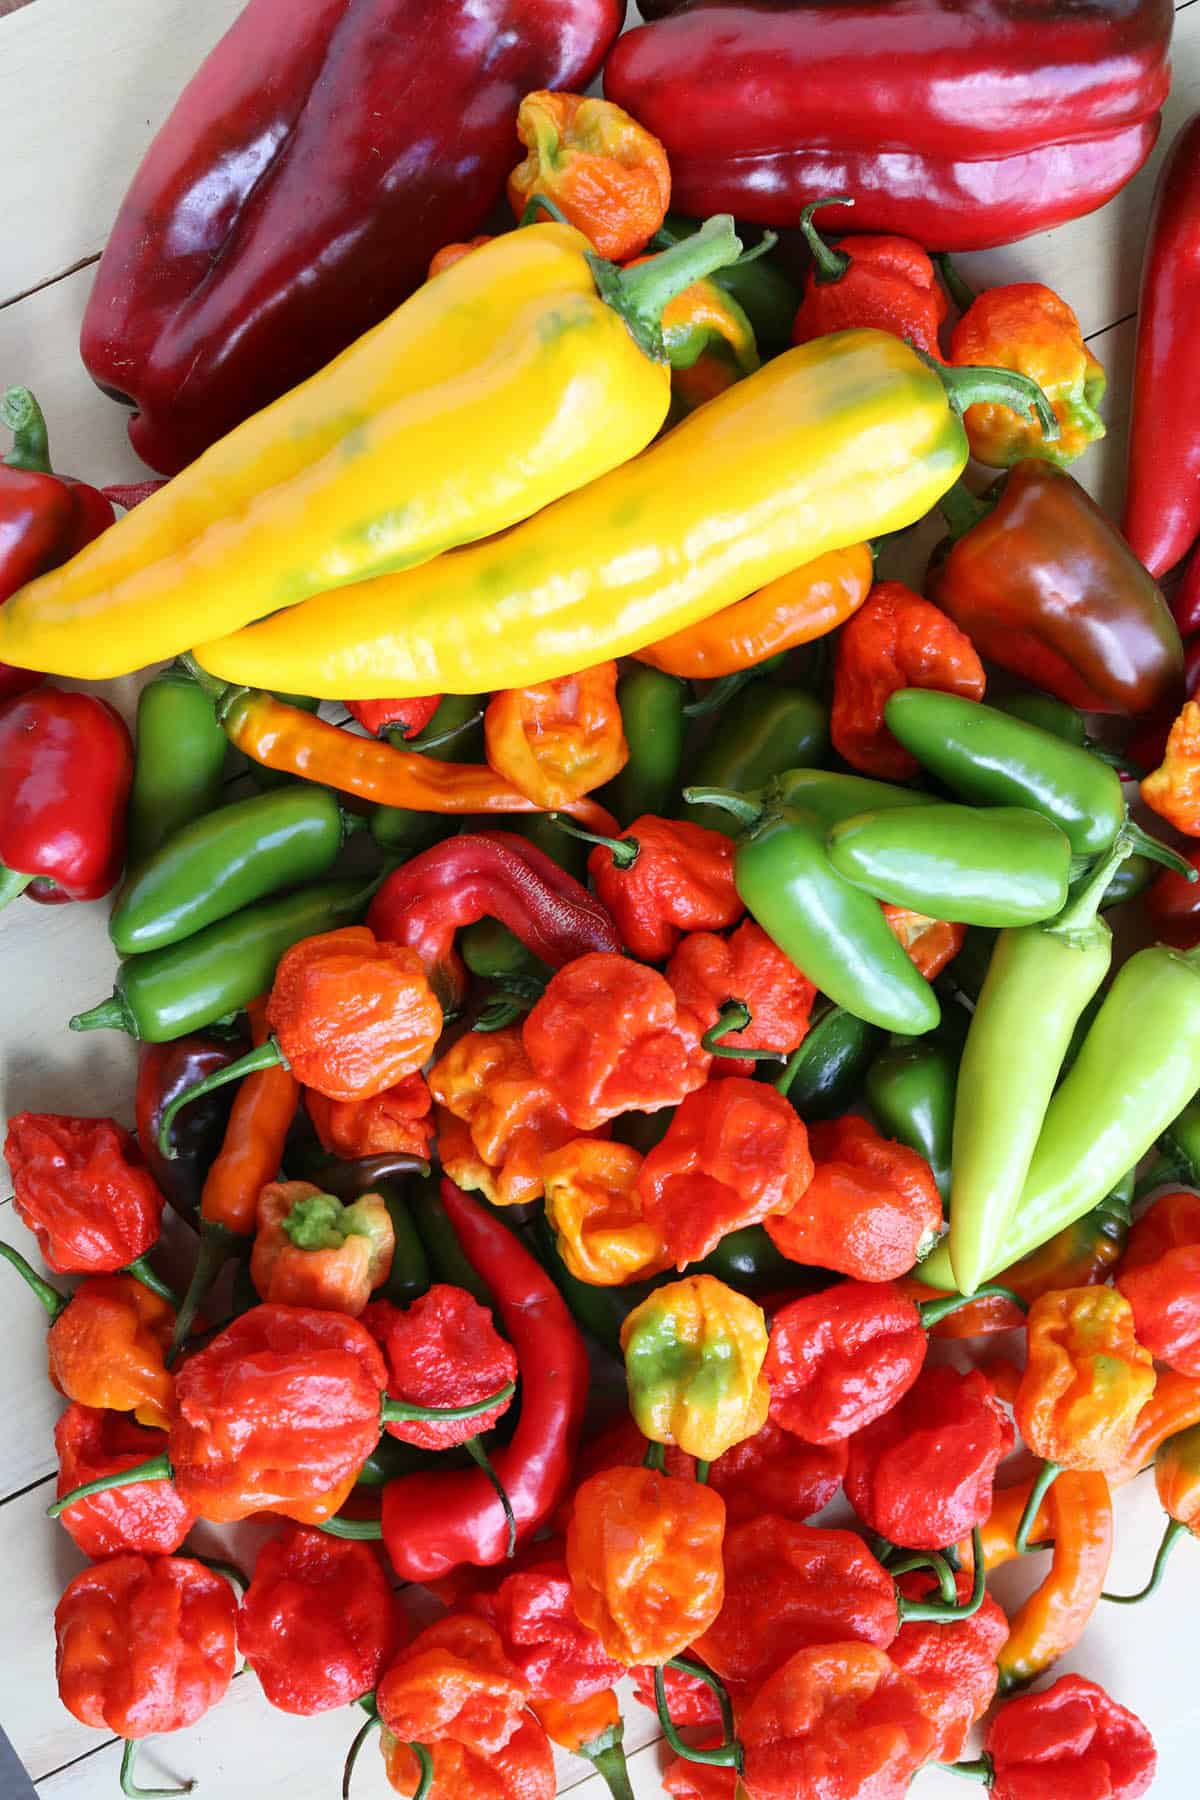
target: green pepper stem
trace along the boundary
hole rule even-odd
[[[781,665],[789,652],[782,652],[744,669],[735,671],[716,679],[702,697],[687,704],[683,709],[684,716],[694,720],[707,717],[721,710],[740,692]]]
[[[411,1800],[426,1800],[432,1786],[434,1770],[431,1757],[427,1748],[419,1742],[409,1741],[408,1747],[418,1761],[420,1771],[419,1782]]]
[[[119,1777],[121,1792],[130,1800],[169,1800],[169,1797],[190,1793],[196,1785],[194,1780],[188,1780],[179,1786],[166,1788],[146,1788],[138,1785],[134,1779],[135,1760],[142,1740],[125,1739]]]
[[[622,1729],[619,1721],[617,1726],[597,1738],[579,1746],[577,1753],[594,1767],[615,1800],[635,1800],[621,1737]]]
[[[576,825],[569,819],[560,813],[549,813],[548,818],[555,827],[576,839],[610,850],[615,868],[624,871],[632,867],[640,854],[640,842],[627,836],[617,839],[605,835],[592,833]]]
[[[175,1160],[179,1154],[171,1139],[173,1120],[185,1106],[230,1083],[252,1074],[279,1066],[285,1069],[291,1067],[277,1040],[273,1037],[230,1064],[214,1072],[177,1095],[163,1110],[157,1137],[159,1151],[168,1160]]]
[[[216,1222],[202,1219],[198,1254],[188,1288],[180,1305],[166,1361],[170,1365],[191,1332],[198,1311],[225,1264],[236,1251],[238,1240],[228,1228]]]
[[[647,1444],[643,1460],[643,1467],[655,1470],[660,1473],[665,1473],[665,1446],[661,1443],[651,1440]]]
[[[30,390],[22,386],[14,386],[7,389],[0,400],[0,420],[13,434],[13,444],[3,461],[6,467],[37,473],[51,473],[47,428],[41,408]]]
[[[914,353],[940,379],[951,409],[961,417],[970,406],[981,403],[1002,405],[1039,424],[1046,442],[1058,441],[1060,435],[1060,426],[1049,400],[1039,385],[1030,378],[1015,371],[979,365],[946,365],[906,340]]]
[[[99,1493],[143,1482],[172,1479],[173,1470],[165,1452],[132,1467],[101,1476],[70,1491],[46,1509],[47,1517],[57,1518],[70,1506],[83,1499]]]
[[[747,1061],[787,1061],[784,1053],[767,1049],[743,1048],[721,1045],[717,1040],[728,1033],[738,1034],[750,1026],[753,1016],[749,1007],[741,1000],[727,999],[723,1005],[715,1022],[703,1035],[701,1041],[702,1048],[712,1055]]]
[[[78,1032],[106,1029],[118,1030],[136,1038],[138,1034],[132,1018],[119,994],[115,993],[91,1009],[71,1017],[68,1022],[69,1029]]]
[[[966,1600],[959,1604],[946,1604],[940,1601],[914,1601],[897,1593],[897,1605],[901,1624],[920,1621],[951,1623],[973,1617],[982,1607],[986,1594],[986,1571],[980,1527],[976,1526],[972,1534],[973,1566],[973,1580],[971,1592]],[[889,1565],[889,1573],[897,1572],[898,1565]]]
[[[933,1765],[945,1772],[980,1783],[991,1789],[994,1782],[994,1768],[991,1757],[986,1754],[977,1759],[950,1764],[938,1763]]]
[[[993,504],[975,495],[960,481],[956,481],[939,499],[938,504],[954,541],[961,539],[993,510]]]
[[[768,228],[759,243],[749,249],[743,249],[729,268],[742,268],[760,259],[771,252],[778,244],[778,234]],[[667,239],[661,247],[665,247],[673,240]]]
[[[733,1736],[732,1708],[723,1686],[712,1672],[686,1658],[676,1657],[668,1660],[667,1665],[704,1681],[718,1697],[721,1707],[725,1741],[714,1748],[703,1750],[685,1743],[680,1737],[668,1709],[663,1665],[655,1665],[654,1684],[656,1708],[664,1736],[674,1753],[685,1760],[708,1766],[731,1767],[741,1774],[743,1763],[741,1746]]]
[[[945,1605],[953,1607],[957,1604],[957,1585],[954,1571],[946,1557],[937,1551],[916,1551],[887,1562],[887,1572],[894,1577],[905,1573],[926,1570],[932,1572],[937,1580],[940,1599]]]
[[[70,1296],[62,1293],[39,1275],[28,1261],[15,1247],[0,1241],[0,1255],[13,1266],[43,1306],[53,1324],[69,1304]]]
[[[560,224],[569,225],[570,221],[562,210],[553,199],[543,193],[535,192],[528,199],[522,213],[518,228],[523,228],[537,222],[540,214],[545,214]]]
[[[591,252],[585,254],[601,298],[621,316],[642,351],[655,362],[666,361],[661,317],[670,301],[702,279],[734,263],[744,247],[735,233],[733,215],[721,214],[708,218],[696,233],[632,266],[624,269]]]
[[[1183,857],[1169,846],[1149,834],[1133,820],[1128,820],[1123,830],[1129,844],[1128,854],[1138,853],[1184,877],[1190,884],[1200,879],[1200,873]]]
[[[1046,1459],[1033,1483],[1019,1522],[1014,1541],[1014,1546],[1018,1554],[1023,1555],[1030,1551],[1029,1535],[1043,1500],[1061,1471],[1060,1465]]]
[[[130,1275],[137,1280],[150,1291],[166,1301],[174,1308],[178,1309],[180,1302],[179,1297],[175,1290],[158,1275],[149,1264],[147,1256],[144,1255],[126,1264],[120,1272]]]
[[[1135,1605],[1148,1598],[1156,1592],[1162,1581],[1168,1561],[1177,1543],[1183,1536],[1190,1535],[1190,1528],[1182,1520],[1170,1519],[1168,1523],[1155,1558],[1150,1578],[1142,1589],[1134,1593],[1122,1595],[1106,1592],[1102,1593],[1101,1598],[1112,1603],[1124,1605]]]
[[[716,787],[690,786],[682,790],[683,799],[690,805],[712,805],[731,814],[748,829],[753,828],[763,816],[763,808],[749,797],[735,791]]]
[[[932,257],[950,297],[960,312],[965,314],[975,302],[977,296],[958,269],[948,253],[935,253]]]
[[[317,1522],[317,1528],[327,1534],[338,1538],[356,1541],[380,1541],[384,1537],[380,1519],[354,1520],[334,1516],[324,1521]]]
[[[1118,832],[1110,849],[1097,863],[1080,888],[1070,896],[1065,907],[1055,918],[1047,922],[1044,929],[1060,936],[1073,937],[1089,931],[1094,925],[1115,871],[1133,852],[1132,834],[1128,822]]]
[[[700,1485],[708,1485],[711,1463],[709,1459],[697,1459],[695,1467],[695,1480]]]
[[[487,1451],[479,1437],[466,1439],[463,1446],[491,1484],[503,1508],[508,1534],[506,1557],[510,1560],[515,1556],[517,1544],[517,1526],[510,1498],[493,1466]]]
[[[978,1300],[993,1297],[998,1297],[1008,1300],[1024,1313],[1028,1313],[1028,1304],[1012,1289],[996,1283],[980,1285],[971,1295],[954,1294],[921,1303],[918,1307],[922,1327],[929,1331],[943,1319]]]
[[[451,1421],[475,1418],[506,1402],[515,1394],[515,1385],[511,1380],[490,1396],[464,1406],[441,1408],[422,1406],[395,1399],[385,1393],[381,1406],[381,1424],[415,1421]]]
[[[10,869],[0,864],[0,910],[19,897],[36,878],[33,874]]]
[[[828,285],[841,279],[850,265],[850,258],[846,253],[834,250],[819,233],[813,223],[813,216],[816,211],[835,205],[853,207],[855,203],[851,196],[836,195],[821,198],[805,206],[800,213],[799,228],[811,252],[814,265],[814,279],[817,285]]]
[[[484,709],[480,708],[467,718],[432,735],[421,733],[411,739],[405,739],[401,733],[389,731],[385,733],[395,746],[409,750],[425,753],[454,741],[479,725],[484,717]]]
[[[365,1722],[359,1729],[351,1743],[343,1767],[341,1792],[343,1800],[349,1800],[352,1779],[355,1766],[364,1744],[375,1729],[382,1724],[377,1711],[372,1710]]]

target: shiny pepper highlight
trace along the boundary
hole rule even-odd
[[[1028,1316],[1028,1359],[1013,1406],[1021,1437],[1033,1453],[1068,1469],[1103,1471],[1121,1462],[1139,1415],[1154,1390],[1156,1380],[1151,1353],[1135,1337],[1132,1307],[1122,1294],[1107,1286],[1092,1286],[1047,1293],[1033,1303]]]
[[[640,1430],[654,1442],[673,1446],[709,1462],[745,1439],[753,1437],[766,1420],[771,1396],[762,1372],[768,1341],[764,1313],[754,1302],[709,1275],[695,1275],[655,1290],[625,1318],[621,1333],[631,1410]]]

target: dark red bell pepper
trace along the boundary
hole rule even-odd
[[[71,900],[93,900],[107,893],[120,875],[125,845],[125,809],[133,768],[133,745],[126,725],[114,708],[95,696],[45,687],[4,701],[0,712],[0,904],[13,899],[37,878],[49,881]]]
[[[1173,610],[1181,633],[1187,638],[1200,632],[1200,546],[1193,553],[1188,563],[1183,580],[1172,601]]]
[[[615,924],[600,901],[535,845],[514,833],[490,832],[459,835],[419,854],[389,876],[373,900],[366,921],[379,938],[416,948],[444,1005],[459,1001],[466,988],[466,973],[454,947],[455,931],[488,916],[507,926],[529,950],[556,969],[591,951],[620,952],[621,943]]]
[[[237,1088],[227,1085],[188,1103],[173,1117],[170,1160],[159,1150],[159,1132],[165,1108],[179,1095],[240,1057],[247,1045],[243,1038],[196,1034],[161,1043],[141,1043],[138,1047],[138,1069],[135,1096],[135,1120],[138,1139],[152,1176],[174,1210],[193,1224],[198,1224],[200,1200],[208,1170],[220,1151]]]
[[[13,444],[0,465],[0,603],[32,578],[66,561],[114,521],[113,507],[96,488],[52,472],[45,419],[31,391],[13,386],[0,398],[0,420],[13,434]],[[43,674],[0,662],[0,701],[39,686]]]
[[[82,326],[82,359],[98,386],[132,408],[130,443],[151,468],[174,474],[233,426],[323,366],[422,283],[434,251],[476,233],[520,154],[514,127],[519,101],[531,89],[586,87],[618,30],[625,9],[612,0],[355,0],[251,0],[183,92],[133,177],[101,260]]]
[[[1161,169],[1152,210],[1140,294],[1123,532],[1137,555],[1158,578],[1184,557],[1200,535],[1200,117],[1198,113],[1180,130]],[[1196,580],[1187,599],[1181,598],[1177,613],[1182,631],[1194,631],[1200,622]]]
[[[853,214],[831,210],[828,230],[900,232],[935,250],[974,249],[1002,244],[1089,212],[1115,194],[1144,162],[1154,144],[1170,79],[1167,56],[1173,20],[1172,0],[1045,0],[1023,8],[1001,0],[799,0],[783,6],[766,0],[701,0],[621,38],[605,68],[605,93],[661,138],[671,161],[674,204],[688,214],[730,211],[743,220],[787,227],[822,194],[846,193],[857,202]]]

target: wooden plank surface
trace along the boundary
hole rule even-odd
[[[0,0],[0,66],[5,73],[6,143],[21,146],[4,167],[5,231],[0,239],[0,382],[28,382],[46,407],[58,463],[94,479],[121,480],[145,473],[127,446],[122,413],[93,388],[78,362],[75,343],[92,273],[76,266],[95,256],[132,168],[184,80],[240,8],[241,0],[34,0],[17,11],[12,0]],[[53,1469],[51,1431],[60,1403],[44,1379],[44,1318],[13,1280],[0,1309],[0,1573],[7,1603],[0,1616],[0,1661],[6,1672],[4,1723],[43,1794],[58,1800],[98,1800],[115,1792],[119,1749],[70,1719],[54,1695],[49,1623],[57,1593],[81,1562],[66,1535],[43,1518]],[[21,904],[0,915],[1,1107],[106,1113],[130,1121],[133,1047],[115,1034],[71,1035],[64,1021],[109,990],[114,966],[101,906],[41,909]],[[1188,0],[1178,11],[1174,83],[1162,141],[1149,167],[1103,212],[1015,246],[959,259],[970,281],[1041,278],[1069,298],[1109,374],[1108,439],[1077,471],[1109,508],[1119,508],[1139,266],[1148,205],[1158,161],[1178,124],[1200,104],[1200,0]],[[1155,1796],[1192,1800],[1200,1738],[1200,1699],[1192,1676],[1191,1637],[1200,1591],[1200,1558],[1186,1546],[1178,1552],[1170,1590],[1150,1607],[1098,1617],[1075,1656],[1062,1665],[1095,1675],[1147,1718],[1158,1740],[1161,1762]],[[204,1791],[223,1800],[334,1792],[342,1752],[355,1727],[348,1713],[307,1721],[280,1718],[246,1675],[218,1710],[193,1730],[149,1746],[139,1770],[143,1783],[199,1776]],[[1161,1525],[1152,1486],[1146,1478],[1121,1496],[1113,1587],[1131,1589],[1144,1578]],[[651,1715],[630,1702],[627,1729],[636,1794],[643,1800],[660,1795],[662,1752]],[[577,1760],[563,1757],[559,1779],[581,1800],[602,1800],[604,1788]],[[366,1752],[355,1785],[360,1800],[387,1794],[377,1753]],[[0,1235],[34,1256],[34,1247],[0,1190]],[[916,1785],[922,1800],[947,1800],[961,1788],[946,1776],[926,1771]],[[1011,1600],[1041,1572],[1036,1566],[1004,1576],[1000,1597]],[[138,684],[130,680],[105,690],[129,714]]]

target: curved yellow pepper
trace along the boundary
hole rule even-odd
[[[967,463],[967,439],[937,372],[890,334],[860,329],[826,337],[785,353],[714,399],[637,457],[488,543],[453,551],[422,568],[360,584],[351,596],[331,593],[195,650],[201,666],[229,682],[349,699],[521,687],[636,650],[710,615],[823,554],[908,525],[927,514]]]
[[[651,441],[667,416],[671,386],[654,315],[666,299],[706,270],[733,259],[740,247],[728,219],[709,222],[697,261],[667,263],[678,247],[628,276],[595,262],[586,238],[567,224],[539,224],[502,236],[447,269],[317,375],[248,420],[65,565],[18,590],[0,612],[0,659],[54,673],[95,678],[121,675],[321,592],[424,562],[457,545],[498,532],[625,461]]]

